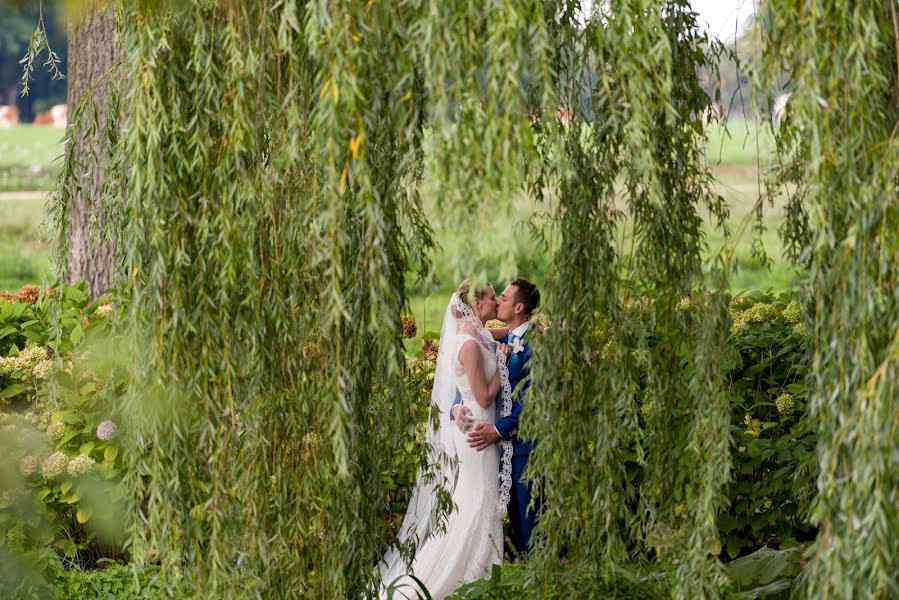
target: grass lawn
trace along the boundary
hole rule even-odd
[[[61,143],[65,133],[64,129],[26,124],[14,127],[0,129],[0,191],[49,190],[55,183],[57,172],[61,161],[57,159],[63,154],[63,147]]]
[[[45,200],[41,197],[20,199],[0,199],[0,290],[9,290],[14,291],[26,283],[42,283],[44,277],[49,277],[50,269],[50,262],[46,246],[41,239],[40,229],[45,215]]]

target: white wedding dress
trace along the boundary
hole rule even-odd
[[[499,448],[495,443],[480,452],[468,446],[467,435],[455,427],[453,432],[458,462],[459,475],[453,499],[456,509],[448,518],[445,533],[433,536],[420,548],[412,565],[412,572],[425,586],[434,600],[441,600],[452,594],[462,583],[489,577],[493,564],[501,564],[503,553],[502,527],[501,516],[496,509],[498,493],[499,469]],[[480,348],[486,377],[489,382],[497,368],[496,358],[468,334],[460,334],[454,361],[456,385],[462,396],[463,405],[471,409],[474,424],[496,422],[494,405],[484,408],[475,401],[467,375],[458,359],[458,351],[466,341],[473,341]]]
[[[480,423],[495,424],[497,416],[495,402],[484,408],[475,400],[467,374],[459,360],[459,353],[465,343],[473,343],[479,348],[487,382],[501,369],[500,414],[510,411],[511,395],[504,357],[481,322],[474,319],[471,309],[454,295],[444,321],[432,398],[440,413],[440,426],[428,430],[429,455],[434,463],[439,455],[455,465],[451,469],[444,460],[437,469],[436,480],[420,473],[406,517],[398,537],[401,543],[415,538],[419,543],[411,563],[407,564],[394,546],[379,564],[379,598],[412,599],[424,597],[420,592],[422,584],[434,600],[443,600],[464,583],[489,577],[493,566],[502,562],[503,552],[502,523],[510,482],[509,449],[502,447],[503,461],[500,445],[494,444],[481,451],[469,447],[467,436],[449,418],[456,389],[461,393],[463,405],[471,409],[474,426]],[[435,518],[438,485],[450,492],[454,508],[446,517],[445,528],[441,528]]]

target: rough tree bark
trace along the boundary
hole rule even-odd
[[[99,118],[99,127],[90,135],[86,134],[87,124],[74,122],[73,115],[75,107],[85,91],[111,70],[117,57],[114,35],[114,18],[100,9],[87,11],[68,27],[68,90],[69,126],[75,133],[74,149],[77,164],[86,166],[77,175],[80,181],[82,192],[77,194],[69,210],[69,244],[67,282],[87,280],[91,297],[96,297],[111,287],[114,270],[114,242],[103,239],[97,232],[103,230],[102,223],[89,225],[91,213],[98,214],[90,208],[102,201],[104,178],[106,174],[106,158],[104,134],[108,112],[109,86],[105,80],[95,87],[92,94]]]

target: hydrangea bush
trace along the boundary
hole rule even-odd
[[[730,335],[722,361],[731,405],[731,480],[728,487],[729,506],[718,515],[720,557],[731,560],[764,546],[787,548],[813,539],[816,532],[807,522],[809,502],[813,489],[813,455],[817,437],[806,421],[807,329],[801,303],[789,293],[777,294],[754,292],[732,298],[730,304]],[[634,335],[645,336],[649,345],[653,343],[654,301],[643,298],[626,306]],[[646,399],[640,411],[646,436],[652,436],[654,403]],[[684,298],[676,305],[689,327],[694,306],[705,299]],[[644,350],[636,350],[632,359],[649,376],[652,367]],[[604,359],[608,341],[601,331],[596,333],[595,349]],[[631,464],[635,485],[640,483],[640,465],[635,461]]]
[[[114,524],[119,507],[117,483],[121,470],[121,456],[116,442],[115,401],[124,383],[119,370],[99,355],[108,339],[108,324],[116,318],[115,311],[103,300],[91,303],[83,285],[59,287],[60,296],[39,292],[0,298],[0,391],[3,401],[0,419],[0,444],[6,465],[0,478],[0,534],[0,552],[42,552],[47,548],[84,566],[92,566],[99,558],[122,555]]]

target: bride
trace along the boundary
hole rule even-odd
[[[439,428],[429,424],[427,443],[429,468],[419,474],[408,509],[398,535],[398,546],[392,547],[379,565],[380,598],[418,598],[423,585],[434,600],[441,600],[451,594],[463,583],[489,576],[493,565],[501,563],[503,555],[502,522],[511,484],[511,444],[506,442],[478,451],[468,445],[467,435],[450,422],[450,412],[458,388],[464,405],[472,410],[473,425],[483,422],[492,423],[511,412],[511,391],[504,355],[484,323],[496,317],[497,305],[495,291],[489,283],[474,286],[466,279],[453,295],[445,313],[432,392],[432,402],[439,411]],[[450,493],[454,507],[443,522],[440,518],[440,492]],[[414,559],[409,563],[399,548],[411,544],[417,545]]]

